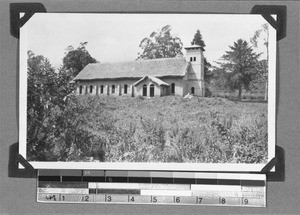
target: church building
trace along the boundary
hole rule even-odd
[[[88,94],[103,96],[130,96],[134,97],[139,96],[152,97],[156,96],[177,95],[184,96],[188,94],[199,96],[204,96],[205,92],[204,81],[204,65],[203,48],[197,45],[193,45],[188,47],[185,47],[186,53],[185,57],[166,58],[146,60],[140,60],[128,62],[112,63],[96,63],[88,64],[73,80],[77,85],[76,93],[79,95]]]

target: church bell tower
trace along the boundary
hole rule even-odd
[[[203,47],[196,45],[190,45],[192,46],[185,47],[186,53],[185,57],[186,61],[190,63],[190,64],[187,75],[187,87],[186,92],[197,96],[203,96],[205,95],[204,76],[204,60],[203,51],[205,51]]]

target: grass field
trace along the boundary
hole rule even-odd
[[[181,162],[192,163],[196,162],[209,163],[265,163],[267,159],[268,144],[267,121],[267,103],[250,103],[236,102],[219,98],[202,98],[194,97],[188,100],[182,97],[172,96],[153,98],[135,97],[83,97],[79,97],[80,103],[87,105],[92,113],[86,113],[86,118],[89,122],[89,129],[94,135],[99,137],[102,153],[98,156],[92,155],[94,160],[100,160],[108,162]]]

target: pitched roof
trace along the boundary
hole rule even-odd
[[[192,45],[184,47],[186,50],[191,49],[198,49],[199,48],[203,51],[205,51],[205,49],[201,46],[195,44],[193,45]]]
[[[169,86],[169,84],[161,80],[160,79],[153,76],[145,76],[139,80],[132,85],[135,86],[137,85],[144,80],[148,78],[153,82],[157,84],[158,85],[164,85]]]
[[[88,64],[73,80],[89,80],[100,79],[123,78],[127,77],[130,78],[141,78],[145,76],[153,76],[157,77],[168,76],[184,76],[186,72],[189,63],[185,61],[185,58],[181,57],[175,58],[169,58],[146,60],[141,60],[128,62],[112,63],[107,63],[103,64],[99,63]]]

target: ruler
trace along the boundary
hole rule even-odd
[[[194,172],[130,171],[73,170],[39,170],[37,181],[37,201],[45,203],[91,203],[114,204],[144,204],[195,205],[232,206],[266,207],[266,176],[262,174],[213,173],[209,172]]]

